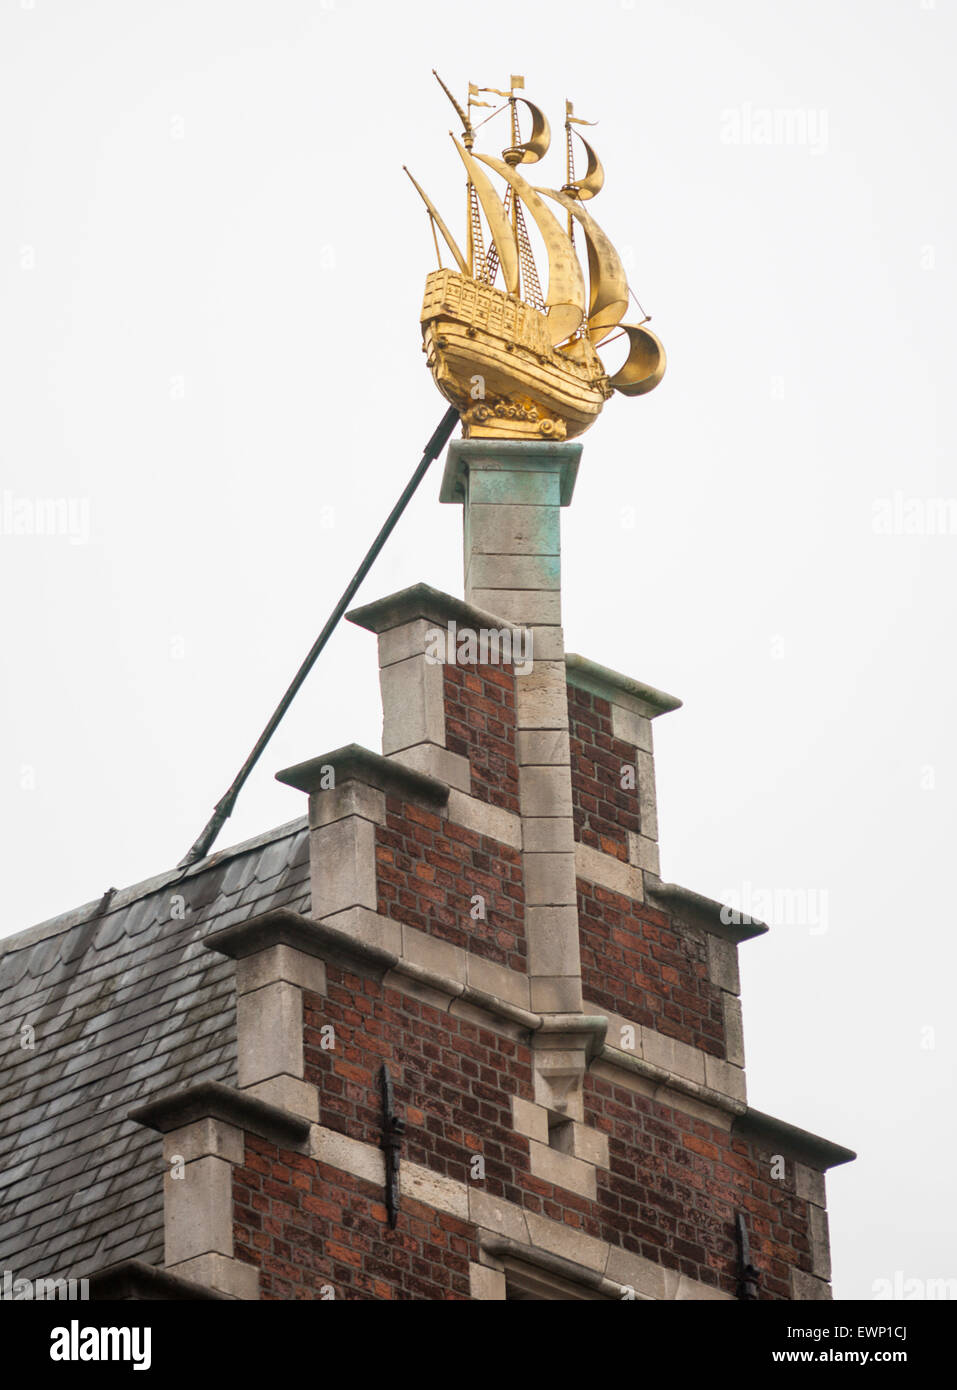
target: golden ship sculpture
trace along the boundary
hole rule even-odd
[[[439,390],[460,412],[465,437],[560,440],[577,436],[591,425],[614,390],[630,397],[645,394],[661,381],[666,363],[663,345],[644,324],[623,323],[631,294],[621,257],[583,205],[602,189],[605,174],[593,148],[572,126],[592,124],[574,116],[572,103],[566,101],[566,182],[560,190],[532,186],[518,171],[518,166],[539,162],[550,148],[550,127],[544,112],[516,92],[524,89],[524,79],[513,75],[509,92],[469,84],[467,110],[463,110],[441,78],[434,74],[463,122],[461,141],[449,132],[467,173],[467,241],[464,255],[432,201],[406,168],[429,213],[439,268],[427,275],[421,320],[424,352]],[[506,98],[492,116],[510,107],[511,143],[500,158],[475,152],[472,106],[494,106],[480,97],[488,93]],[[630,342],[626,362],[609,377],[595,349],[624,333]],[[527,209],[541,236],[548,258],[547,288],[543,294],[523,210]],[[581,141],[588,159],[584,175],[575,175],[573,135]],[[575,244],[575,225],[580,226],[586,252],[588,289]],[[521,102],[531,116],[531,133],[522,141],[517,103]],[[445,241],[458,268],[443,267],[437,231]],[[505,197],[500,196],[485,169],[505,180]],[[565,226],[543,199],[547,198],[566,211]],[[500,270],[505,288],[494,284]]]

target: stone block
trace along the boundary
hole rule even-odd
[[[522,765],[570,765],[570,743],[567,727],[535,728],[520,728],[517,734],[517,761]]]
[[[738,949],[736,944],[709,933],[707,943],[709,974],[712,981],[716,986],[734,995],[740,995],[740,980],[738,962]]]
[[[580,957],[577,907],[572,906],[531,906],[526,908],[525,917],[529,975],[534,976],[571,976],[580,974]]]
[[[233,1298],[244,1300],[257,1300],[259,1296],[259,1272],[256,1267],[239,1260],[211,1252],[180,1262],[173,1267],[167,1266],[170,1272],[208,1288],[214,1289]]]
[[[568,720],[567,689],[563,662],[537,659],[530,673],[516,676],[516,699],[517,723],[520,730],[527,729],[567,730]],[[520,762],[533,762],[531,758],[520,758]],[[554,757],[543,761],[555,762]],[[570,757],[562,760],[570,762]]]
[[[569,770],[565,767],[531,766],[519,768],[519,798],[522,817],[572,817],[572,794]]]
[[[657,841],[628,830],[629,860],[643,871],[660,877],[660,864],[659,849]]]
[[[374,823],[384,825],[386,821],[385,794],[379,789],[351,778],[338,786],[310,794],[308,816],[310,828],[314,830],[352,816],[358,816]]]
[[[385,1176],[384,1157],[382,1150],[316,1124],[310,1131],[309,1149],[311,1157],[319,1162],[379,1186],[383,1185]]]
[[[327,923],[358,941],[391,953],[397,957],[401,954],[401,927],[399,923],[364,907],[353,907],[325,917]]]
[[[792,1268],[791,1272],[792,1292],[792,1298],[796,1301],[827,1301],[832,1299],[832,1291],[829,1283],[821,1279],[796,1268]]]
[[[472,1299],[478,1301],[506,1301],[506,1278],[504,1272],[472,1262],[469,1263],[470,1293]]]
[[[530,1007],[532,1011],[542,1013],[565,1012],[575,1012],[581,1009],[582,997],[580,976],[577,972],[574,976],[544,976],[530,977],[529,982]]]
[[[424,618],[419,617],[411,621],[378,633],[378,648],[380,668],[421,655],[425,653],[430,636],[440,625]]]
[[[553,624],[529,627],[528,653],[533,661],[564,661],[564,636],[562,627]]]
[[[177,1158],[188,1164],[198,1159],[209,1156],[219,1158],[233,1164],[242,1164],[245,1154],[245,1144],[243,1132],[233,1125],[210,1117],[204,1117],[180,1128],[166,1133],[163,1139],[164,1163],[169,1165]]]
[[[831,1260],[829,1238],[829,1229],[827,1212],[820,1206],[811,1204],[808,1209],[809,1215],[812,1273],[819,1278],[829,1281],[831,1277]]]
[[[467,794],[471,793],[471,772],[469,760],[465,757],[432,743],[420,743],[389,755],[391,760],[433,777]]]
[[[560,550],[560,514],[557,505],[531,505],[519,503],[480,503],[473,500],[465,512],[465,555],[519,555],[558,554]]]
[[[524,853],[523,860],[526,912],[526,921],[530,909],[540,906],[573,906],[577,903],[575,861],[575,854],[571,851],[560,853]],[[575,929],[577,935],[577,914],[576,910]]]
[[[561,504],[561,485],[559,473],[552,471],[525,471],[472,467],[469,472],[468,485],[468,509],[478,504],[505,505],[525,505],[557,507]]]
[[[540,1105],[512,1096],[513,1129],[517,1132],[547,1146],[549,1139],[548,1111]]]
[[[310,847],[310,870],[313,915],[321,920],[349,908],[362,907],[375,912],[377,905],[375,846],[375,827],[370,821],[353,816],[312,831]]]
[[[510,623],[528,626],[547,625],[561,625],[560,590],[489,588],[475,588],[467,587],[466,601],[484,609]]]
[[[186,1164],[179,1178],[168,1171],[164,1178],[165,1214],[165,1263],[168,1267],[207,1253],[217,1253],[230,1257],[233,1253],[232,1163],[211,1155]]]
[[[469,1218],[469,1194],[466,1184],[449,1178],[416,1164],[407,1161],[400,1164],[400,1192],[412,1200],[420,1202],[465,1221]]]
[[[745,1075],[743,1070],[724,1061],[705,1054],[705,1083],[708,1087],[734,1099],[745,1101],[747,1097]]]
[[[530,1139],[530,1170],[532,1175],[593,1200],[598,1196],[594,1165]]]
[[[613,1245],[609,1248],[607,1264],[604,1271],[607,1278],[621,1285],[634,1288],[637,1294],[662,1302],[667,1297],[666,1286],[666,1271],[660,1266],[638,1255]]]
[[[644,901],[643,872],[636,865],[619,859],[587,845],[575,843],[576,875],[590,883],[598,884],[635,901]]]
[[[301,1116],[315,1123],[319,1117],[318,1094],[315,1087],[294,1076],[282,1074],[243,1088],[250,1094],[268,1103]]]
[[[497,840],[516,849],[522,848],[522,822],[519,816],[452,788],[449,793],[448,804],[448,818],[455,824],[460,825],[477,833]]]
[[[576,867],[577,865],[577,847],[574,840],[573,821],[571,817],[528,817],[523,819],[523,848],[528,853],[566,852],[571,851],[576,853]]]
[[[642,1054],[644,1060],[667,1071],[700,1084],[705,1084],[706,1064],[706,1053],[652,1029],[642,1026],[640,1031]]]
[[[732,993],[722,993],[725,1029],[726,1057],[728,1062],[740,1068],[745,1066],[742,1008],[740,999]]]
[[[528,1211],[526,1218],[531,1243],[548,1252],[574,1262],[594,1271],[604,1273],[609,1255],[609,1247],[607,1243],[584,1233],[580,1230],[535,1214]]]
[[[466,952],[461,948],[407,925],[402,926],[402,959],[451,980],[462,984],[466,983]]]
[[[659,839],[654,762],[652,755],[639,749],[635,752],[639,799],[639,816],[642,835],[654,840]]]
[[[383,717],[382,751],[386,755],[423,742],[445,746],[444,668],[441,664],[429,662],[424,654],[393,663],[380,670]]]
[[[303,1011],[301,990],[293,985],[280,981],[247,994],[240,995],[237,1000],[237,1074],[239,1088],[245,1088],[277,1075],[284,1074],[301,1078],[303,1074]]]
[[[470,953],[466,957],[467,982],[470,987],[524,1009],[529,1009],[529,985],[527,975],[518,972]]]
[[[614,737],[622,741],[650,754],[653,752],[652,728],[650,719],[614,702],[611,707],[612,728]]]
[[[795,1184],[797,1195],[803,1199],[822,1208],[826,1208],[826,1197],[825,1178],[824,1174],[797,1161],[794,1166],[795,1172]]]
[[[326,990],[326,975],[324,962],[315,956],[308,955],[284,944],[278,944],[264,950],[236,960],[236,988],[239,995],[251,992],[278,981],[283,981],[317,994],[324,995]]]
[[[529,1239],[525,1212],[519,1207],[505,1200],[491,1195],[476,1185],[470,1184],[468,1189],[469,1207],[468,1219],[477,1226],[523,1243],[528,1243]]]

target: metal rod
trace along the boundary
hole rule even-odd
[[[236,777],[223,797],[217,802],[211,819],[177,867],[186,867],[205,857],[232,811],[240,791],[317,659],[421,482],[431,464],[445,446],[459,418],[459,411],[451,405],[426,446],[421,460],[362,562],[350,581],[333,611]]]

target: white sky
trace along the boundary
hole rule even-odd
[[[422,280],[434,261],[427,219],[400,166],[407,162],[461,234],[461,173],[446,134],[455,117],[429,73],[501,87],[518,71],[559,128],[565,95],[590,120],[608,180],[592,211],[630,260],[633,282],[670,354],[665,383],[645,400],[614,399],[587,436],[575,504],[564,514],[566,647],[683,697],[685,708],[656,725],[663,876],[724,900],[776,892],[772,934],[741,949],[751,1103],[860,1151],[828,1181],[837,1297],[872,1297],[876,1280],[955,1278],[952,1182],[954,1037],[952,864],[957,750],[953,718],[955,521],[933,499],[953,499],[955,0],[595,0],[587,6],[488,1],[480,7],[350,0],[4,0],[0,12],[0,295],[0,581],[4,598],[0,766],[5,934],[173,866],[203,827],[405,481],[444,408],[418,351]],[[304,799],[273,781],[274,770],[350,741],[380,747],[375,638],[344,623],[248,785],[220,847],[301,814]],[[437,465],[360,595],[364,602],[418,580],[461,593],[460,509],[437,505]],[[12,506],[20,499],[73,499],[74,537],[11,534]],[[561,180],[561,131],[540,182]]]

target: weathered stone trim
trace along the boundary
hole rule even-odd
[[[726,923],[722,918],[722,913],[729,911],[723,904],[690,890],[671,883],[664,883],[648,876],[646,880],[646,892],[649,899],[659,901],[667,906],[684,912],[690,924],[735,944],[766,934],[769,929],[766,924],[753,919],[749,924]]]
[[[211,1118],[256,1134],[272,1142],[288,1147],[295,1147],[305,1142],[309,1133],[309,1122],[301,1116],[288,1112],[233,1087],[215,1081],[206,1081],[154,1099],[130,1111],[129,1118],[135,1122],[165,1134],[206,1118]]]
[[[329,767],[333,767],[336,789],[349,780],[359,781],[391,795],[401,796],[404,800],[422,803],[431,807],[444,806],[448,801],[449,785],[431,776],[356,744],[350,744],[276,773],[276,780],[314,796],[331,789],[321,785]]]
[[[98,1270],[89,1276],[90,1299],[94,1301],[170,1300],[229,1300],[232,1295],[180,1276],[165,1269],[137,1259],[128,1259]]]
[[[423,583],[419,583],[346,613],[346,620],[377,635],[387,630],[406,625],[420,619],[430,622],[445,622],[454,621],[460,626],[475,629],[510,628],[516,634],[523,630],[521,625],[509,623],[500,616]]]
[[[608,701],[652,719],[682,707],[681,700],[646,684],[576,654],[570,653],[565,656],[566,672],[568,683]]]
[[[819,1172],[853,1161],[858,1155],[851,1150],[771,1116],[748,1107],[735,1122],[732,1130],[735,1135],[752,1140],[764,1146],[777,1147],[786,1156]]]

